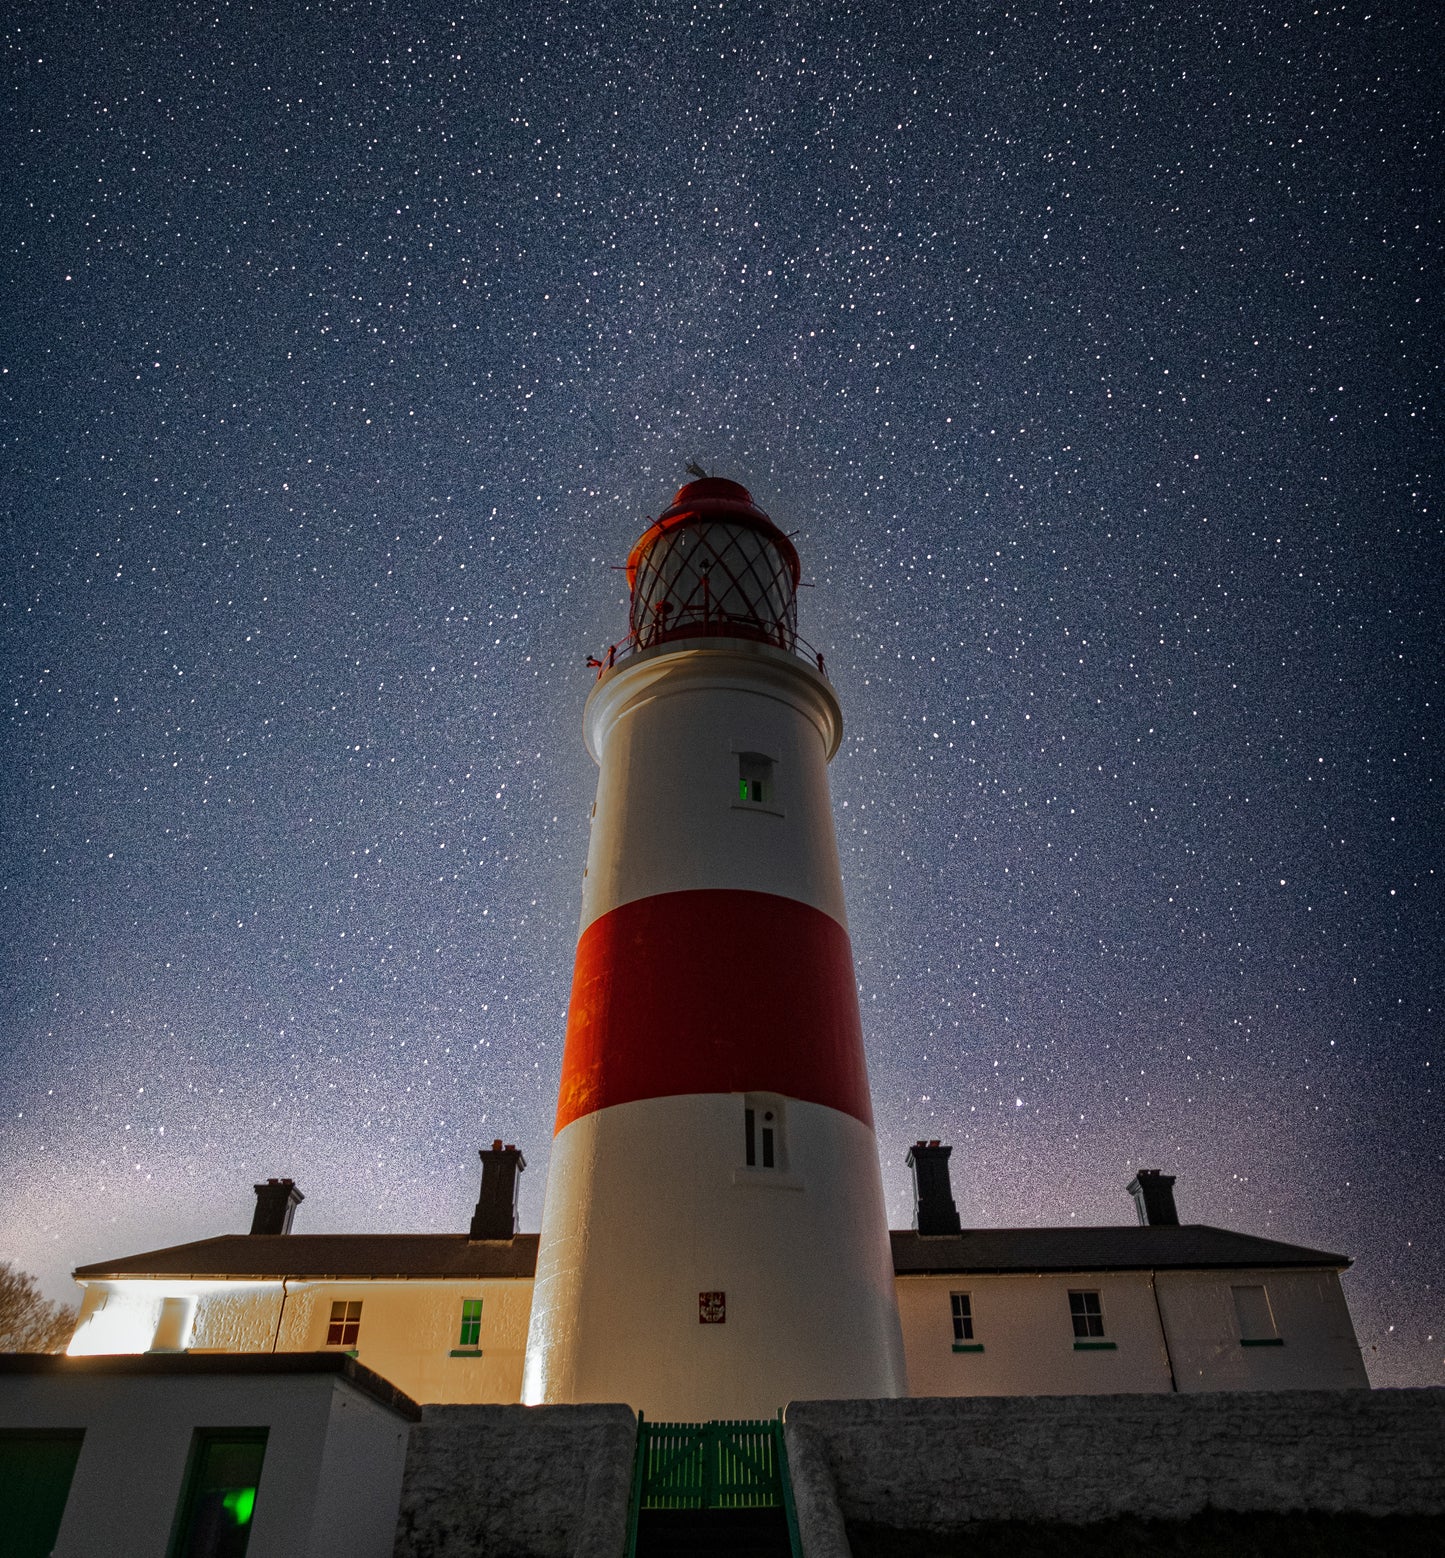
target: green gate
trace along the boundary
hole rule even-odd
[[[774,1420],[722,1420],[703,1423],[649,1423],[640,1412],[631,1504],[628,1558],[635,1558],[639,1514],[643,1509],[708,1510],[781,1508],[785,1515],[791,1548],[795,1558],[801,1553],[794,1502],[788,1472],[781,1414]]]

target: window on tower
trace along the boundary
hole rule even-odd
[[[737,801],[742,805],[768,807],[774,805],[774,763],[772,758],[758,752],[742,752],[737,754],[738,762],[738,778]]]
[[[744,1138],[745,1162],[748,1167],[771,1170],[785,1168],[782,1101],[771,1095],[746,1095],[744,1102]]]

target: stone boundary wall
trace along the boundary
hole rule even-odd
[[[1081,1524],[1126,1514],[1155,1519],[1185,1519],[1203,1510],[1355,1512],[1368,1515],[1445,1515],[1445,1388],[1032,1398],[952,1398],[793,1403],[784,1414],[789,1461],[807,1558],[848,1558],[845,1520],[864,1521],[895,1529],[945,1531],[983,1520],[1037,1519]]]
[[[621,1558],[625,1545],[631,1480],[637,1433],[635,1414],[621,1405],[528,1407],[524,1406],[428,1406],[411,1431],[403,1482],[394,1558]]]

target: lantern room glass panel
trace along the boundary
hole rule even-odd
[[[766,533],[746,524],[697,518],[660,532],[638,561],[631,607],[631,628],[640,648],[678,637],[720,635],[756,638],[792,651],[796,644],[797,606],[791,566]]]

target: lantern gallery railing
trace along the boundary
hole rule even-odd
[[[750,631],[750,625],[732,618],[690,621],[668,625],[665,630],[655,626],[643,633],[633,633],[608,647],[601,656],[589,655],[585,664],[597,671],[599,679],[620,661],[666,642],[709,637],[733,637],[766,643],[806,661],[827,679],[828,674],[823,653],[795,632],[785,636],[758,629]]]

